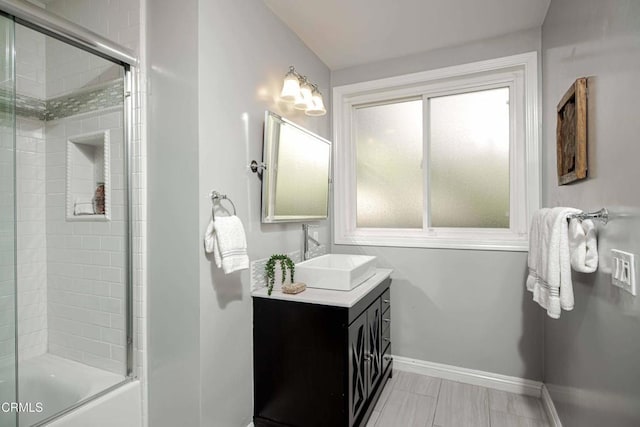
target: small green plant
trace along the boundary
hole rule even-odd
[[[268,285],[268,295],[270,296],[272,292],[275,281],[275,271],[276,263],[279,262],[281,267],[282,273],[282,283],[284,283],[286,274],[288,268],[290,281],[293,283],[294,281],[295,263],[286,255],[280,254],[273,254],[269,259],[265,267],[265,274],[267,279]]]

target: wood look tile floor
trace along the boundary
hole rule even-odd
[[[388,381],[368,422],[366,427],[550,427],[540,399],[520,395],[487,388],[440,379],[418,374],[394,370],[393,377]]]

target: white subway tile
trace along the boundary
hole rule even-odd
[[[107,282],[99,281],[95,281],[93,284],[93,293],[98,296],[110,296],[111,292],[111,284]]]
[[[123,330],[114,329],[108,328],[101,328],[101,341],[107,342],[111,344],[122,346],[125,344],[125,335]]]
[[[123,312],[123,302],[121,299],[102,297],[100,297],[100,310],[108,313],[115,314],[119,314]]]
[[[105,251],[111,251],[115,252],[124,250],[124,239],[121,237],[101,237],[101,249]]]
[[[124,330],[125,328],[124,314],[111,314],[111,322],[110,324],[111,328],[115,329]]]
[[[100,267],[100,279],[108,282],[123,283],[123,270],[119,268],[111,267]]]

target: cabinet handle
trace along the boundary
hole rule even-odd
[[[391,320],[388,318],[384,318],[383,321],[389,323]]]
[[[383,302],[387,304],[391,302],[390,301],[389,299],[383,299]]]

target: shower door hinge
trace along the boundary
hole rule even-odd
[[[127,340],[127,345],[132,345],[133,343],[133,338],[130,336],[128,336],[126,342]]]

